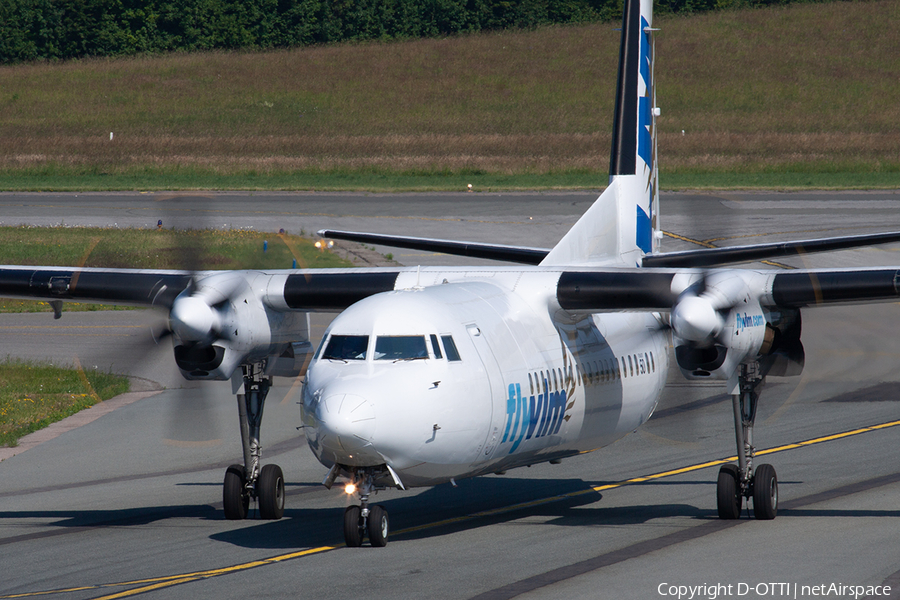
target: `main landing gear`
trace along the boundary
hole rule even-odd
[[[738,465],[726,464],[720,468],[717,484],[717,506],[719,519],[739,519],[744,498],[752,498],[754,515],[757,519],[768,520],[774,519],[777,513],[778,497],[777,477],[773,466],[769,464],[762,464],[753,469],[753,459],[755,451],[752,440],[753,429],[760,392],[765,380],[760,374],[758,362],[747,365],[740,365],[738,374],[739,386],[738,394],[732,394]]]
[[[281,467],[271,464],[260,467],[261,447],[259,442],[261,421],[266,397],[272,381],[262,374],[264,368],[261,363],[242,367],[244,393],[237,396],[243,452],[244,466],[237,464],[229,466],[226,471],[223,488],[223,499],[225,518],[232,520],[246,519],[251,498],[257,498],[260,517],[269,520],[280,519],[284,512],[284,479]]]
[[[375,490],[372,472],[357,472],[355,478],[355,485],[360,497],[360,505],[352,505],[347,507],[344,514],[344,536],[347,547],[358,547],[362,545],[363,538],[367,534],[372,547],[384,547],[387,543],[389,531],[389,521],[387,512],[382,505],[369,506],[369,495]]]

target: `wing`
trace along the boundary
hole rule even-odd
[[[785,256],[826,252],[896,242],[900,241],[900,232],[887,232],[883,233],[856,236],[836,237],[807,240],[718,248],[710,248],[661,254],[645,255],[642,259],[642,266],[647,267],[711,267],[744,262],[756,261]]]
[[[676,252],[643,255],[642,267],[702,268],[757,261],[786,256],[826,252],[900,242],[900,232],[887,232],[876,234],[826,238],[718,248],[708,248]],[[317,232],[321,237],[448,254],[531,265],[539,265],[549,253],[550,249],[449,240],[324,229]]]
[[[774,308],[798,308],[828,304],[891,301],[900,298],[900,270],[892,267],[854,270],[830,269],[779,271],[721,271],[654,269],[598,270],[568,270],[561,273],[557,286],[557,300],[561,308],[571,311],[592,312],[623,310],[670,311],[684,295],[703,279],[726,280],[745,282],[747,289],[738,290],[751,297],[762,306]],[[730,304],[736,304],[735,289],[716,289],[716,281],[706,283],[704,292],[708,295],[715,293]]]
[[[386,246],[411,249],[455,255],[496,260],[531,265],[538,265],[550,251],[548,249],[459,241],[357,232],[324,229],[317,232],[321,237],[382,245]]]
[[[0,297],[54,301],[70,301],[168,308],[172,309],[177,298],[190,287],[216,286],[217,292],[225,300],[235,278],[217,283],[208,280],[217,278],[221,280],[225,274],[233,274],[242,279],[264,280],[265,293],[261,299],[272,308],[306,311],[328,311],[341,310],[370,295],[393,289],[399,271],[380,269],[324,269],[308,271],[226,272],[209,271],[194,273],[184,271],[20,266],[2,266],[0,270]]]

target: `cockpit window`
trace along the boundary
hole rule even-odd
[[[451,335],[445,335],[440,337],[441,338],[448,361],[460,361],[461,359],[456,346]]]
[[[428,358],[428,354],[424,335],[420,336],[379,336],[376,340],[374,360],[404,360],[423,359]]]
[[[346,360],[365,360],[369,338],[369,336],[357,335],[332,335],[321,358],[325,359]]]
[[[431,333],[430,339],[434,356],[436,359],[440,359],[443,357],[438,341],[437,336]]]

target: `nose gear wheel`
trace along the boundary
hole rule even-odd
[[[353,505],[346,507],[344,515],[344,537],[347,547],[360,547],[366,534],[372,547],[384,547],[387,543],[389,531],[389,520],[387,510],[381,505],[369,506],[369,495],[377,489],[374,485],[374,475],[373,470],[355,471],[356,484],[360,500],[360,505]]]

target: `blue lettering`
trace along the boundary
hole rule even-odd
[[[504,434],[500,443],[513,442],[509,453],[515,452],[523,440],[542,437],[558,433],[564,420],[566,411],[573,406],[567,406],[567,394],[565,390],[550,392],[550,381],[544,378],[543,385],[544,393],[523,397],[520,384],[509,384],[506,411],[506,424]]]
[[[522,418],[522,426],[518,437],[512,447],[510,453],[515,451],[523,439],[530,423],[530,417],[529,412],[526,407],[526,400],[521,397],[521,390],[519,384],[516,384],[517,407],[518,405],[517,414],[521,414]]]
[[[542,394],[543,400],[543,408],[541,412],[542,413],[541,422],[538,428],[537,435],[536,437],[541,437],[546,435],[549,423],[548,418],[550,403],[549,380],[545,379],[543,381],[543,388],[546,392]]]
[[[567,409],[567,394],[565,390],[561,390],[558,397],[559,405],[560,407],[559,418],[557,422],[553,433],[555,434],[559,432],[561,426],[564,419],[565,413]]]
[[[548,413],[549,417],[547,429],[544,434],[547,435],[555,434],[559,431],[565,411],[566,399],[566,394],[564,390],[559,392],[552,392],[549,396],[549,408]]]
[[[744,313],[743,317],[738,313],[736,313],[736,327],[739,332],[746,328],[762,326],[766,323],[763,315],[749,315]]]
[[[509,384],[508,390],[507,411],[507,421],[505,431],[501,443],[505,443],[509,438],[510,431],[514,415],[516,414],[517,406],[517,401],[515,391],[514,384]],[[511,432],[515,437],[515,429]]]
[[[537,397],[532,395],[529,400],[529,424],[526,439],[531,439],[538,423],[538,419],[544,409],[543,404],[543,395],[539,393]]]

